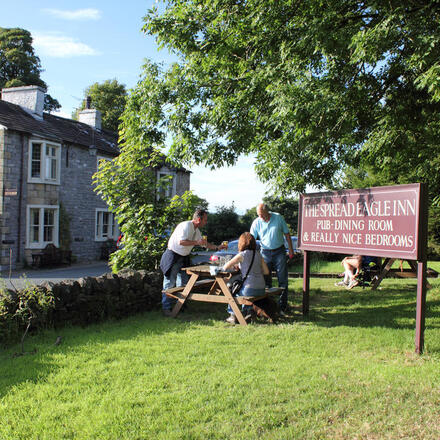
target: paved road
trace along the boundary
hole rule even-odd
[[[95,277],[111,271],[106,261],[93,261],[95,262],[73,264],[72,266],[49,269],[32,269],[16,271],[13,271],[9,281],[9,272],[5,271],[1,272],[1,281],[5,283],[6,288],[12,288],[11,282],[17,289],[21,288],[25,285],[26,281],[37,285],[45,281],[59,282],[63,280],[71,280],[78,279],[82,277],[91,276]]]

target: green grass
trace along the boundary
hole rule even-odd
[[[310,263],[310,273],[331,273],[338,274],[344,271],[340,261],[326,261],[318,259],[312,259]],[[303,263],[302,261],[295,264],[289,264],[288,268],[289,272],[303,273]]]
[[[341,261],[326,261],[320,259],[312,258],[310,265],[310,273],[331,273],[338,274],[343,272]],[[289,265],[289,272],[294,272],[303,273],[303,265],[302,261],[295,264]],[[440,261],[428,261],[428,267],[440,272]],[[391,268],[396,269],[400,269],[400,260],[396,260]],[[407,269],[409,266],[407,262],[403,262],[403,268]],[[342,261],[343,256],[341,256]]]
[[[439,439],[440,433],[440,280],[433,279],[428,295],[424,355],[414,355],[416,280],[385,280],[378,291],[359,288],[350,291],[337,289],[331,279],[311,279],[311,305],[309,317],[305,318],[299,313],[301,279],[293,279],[290,286],[296,295],[291,303],[294,311],[288,319],[275,325],[257,323],[244,328],[225,324],[225,307],[220,305],[190,303],[184,313],[175,320],[164,318],[156,311],[127,319],[84,328],[72,328],[45,332],[27,339],[25,349],[37,353],[14,358],[15,346],[0,353],[0,439],[367,439]],[[53,344],[59,334],[63,339],[59,346]]]

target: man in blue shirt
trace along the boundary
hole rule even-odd
[[[293,248],[290,233],[287,225],[282,215],[274,212],[269,212],[267,205],[262,203],[257,206],[257,212],[258,218],[254,220],[251,226],[250,232],[255,238],[260,240],[261,252],[263,258],[268,266],[270,271],[275,270],[277,275],[278,285],[284,289],[280,296],[279,303],[281,314],[285,314],[287,309],[288,289],[288,276],[286,256],[284,244],[284,237],[286,238],[289,249],[289,258],[293,258]],[[267,287],[271,287],[271,275],[269,275],[266,280]]]

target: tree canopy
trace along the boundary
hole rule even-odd
[[[90,96],[92,104],[92,107],[100,111],[102,115],[102,127],[117,132],[120,121],[120,119],[125,107],[127,96],[126,87],[115,79],[111,80],[107,80],[102,83],[95,82],[84,90],[84,97]],[[77,112],[82,110],[86,107],[84,101],[74,116],[76,119]]]
[[[168,0],[165,7],[148,10],[143,31],[156,37],[159,44],[177,54],[179,61],[166,71],[147,64],[143,81],[139,82],[137,95],[149,96],[154,111],[144,106],[136,121],[139,129],[164,139],[167,132],[171,140],[170,156],[186,164],[199,163],[214,167],[234,163],[240,154],[253,154],[256,158],[256,170],[262,180],[272,183],[279,192],[303,191],[307,186],[335,188],[343,184],[344,171],[356,168],[369,169],[387,183],[428,182],[432,193],[440,188],[440,132],[440,44],[440,1],[386,0],[349,1],[345,0],[185,0]],[[154,129],[144,121],[147,114],[154,114]]]
[[[32,45],[33,40],[29,31],[19,28],[0,28],[0,88],[15,87],[33,85],[40,86],[47,90],[47,86],[40,76],[42,70],[39,57],[35,55],[34,49]],[[49,95],[46,95],[44,108],[48,111],[56,110],[60,108],[60,103]]]

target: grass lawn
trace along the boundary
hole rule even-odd
[[[314,258],[316,254],[312,254],[312,259],[310,263],[310,273],[333,273],[335,274],[342,273],[344,270],[341,262],[344,256],[345,255],[341,255],[341,261],[325,261],[318,258]],[[303,265],[302,261],[295,264],[289,265],[289,272],[294,272],[303,273]],[[428,261],[428,267],[440,273],[440,261]],[[391,268],[396,269],[400,269],[400,260],[396,260]],[[403,268],[409,269],[408,263],[404,261]]]
[[[174,320],[162,317],[159,312],[151,312],[128,319],[84,328],[71,328],[45,332],[27,339],[25,350],[37,349],[36,354],[13,358],[18,346],[0,352],[0,439],[331,439],[440,439],[440,280],[432,279],[433,288],[428,291],[425,352],[421,357],[414,354],[416,280],[385,279],[378,291],[358,288],[349,291],[335,287],[333,279],[312,279],[311,284],[311,304],[309,317],[305,318],[299,313],[301,279],[289,280],[296,295],[291,301],[293,312],[289,318],[275,325],[259,323],[244,327],[225,324],[225,307],[221,305],[190,303],[184,313]],[[62,344],[54,345],[57,335],[62,336]]]

